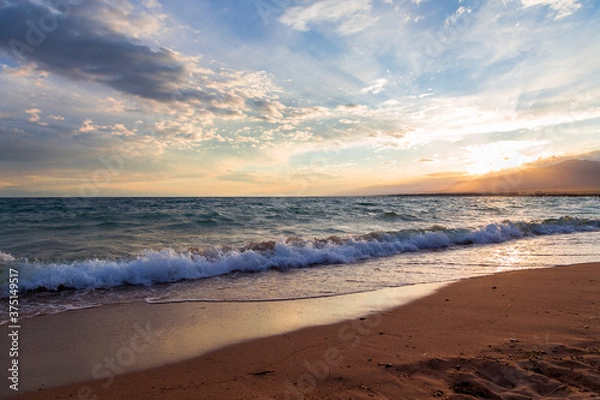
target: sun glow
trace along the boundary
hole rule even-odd
[[[546,156],[547,143],[543,141],[505,141],[487,144],[473,145],[462,148],[467,154],[466,158],[467,164],[467,173],[474,175],[480,175],[507,169],[517,168],[526,163],[531,162]]]

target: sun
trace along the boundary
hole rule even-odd
[[[472,175],[482,175],[487,173],[516,168],[522,165],[546,156],[546,151],[547,145],[545,142],[528,140],[529,141],[503,141],[494,143],[473,145],[462,148],[466,151],[466,171]]]

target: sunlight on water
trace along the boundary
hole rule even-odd
[[[517,243],[519,244],[512,244],[505,246],[505,248],[494,251],[493,257],[494,263],[498,265],[497,271],[500,272],[513,269],[522,265],[526,265],[528,259],[533,256],[533,251],[528,244]]]

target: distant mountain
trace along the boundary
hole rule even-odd
[[[594,161],[575,159],[569,159],[552,165],[540,166],[524,166],[519,169],[507,170],[475,177],[470,177],[463,173],[451,173],[434,175],[416,179],[398,184],[373,186],[355,190],[342,194],[359,195],[423,194],[441,194],[462,193],[487,194],[600,194],[600,161]]]
[[[600,161],[570,159],[551,166],[539,167],[526,167],[515,171],[485,175],[471,180],[462,180],[450,185],[444,192],[475,193],[518,193],[523,194],[546,193],[583,194],[592,193],[600,193]]]

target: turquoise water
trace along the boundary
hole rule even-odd
[[[22,310],[24,316],[116,302],[142,301],[153,302],[209,300],[222,301],[285,299],[335,295],[410,284],[451,280],[517,268],[535,268],[565,263],[600,261],[600,197],[439,197],[399,196],[391,197],[284,198],[88,198],[0,199],[0,267],[3,271],[0,294],[7,296],[7,268],[19,269]]]

